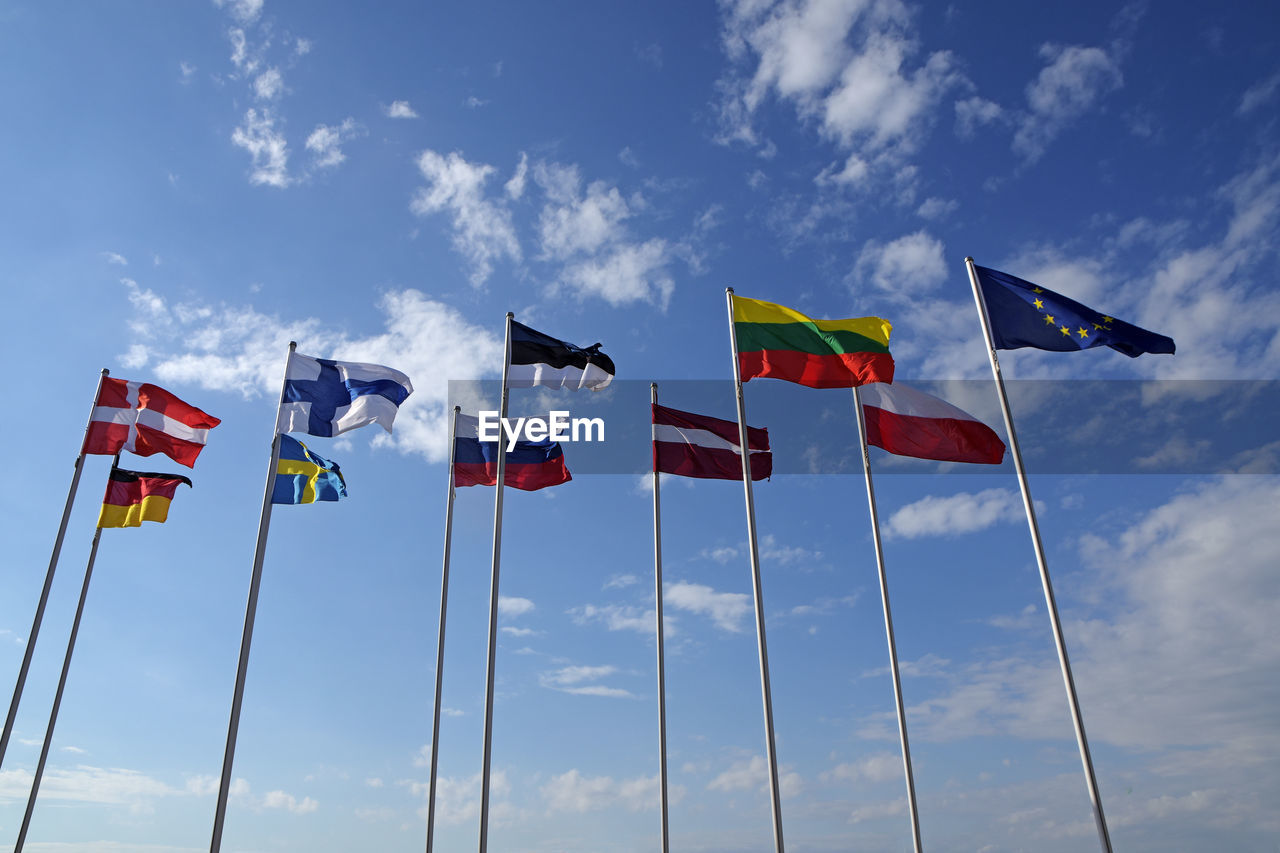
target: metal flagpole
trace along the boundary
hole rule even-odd
[[[1104,853],[1112,853],[1112,848],[1073,677],[1033,504],[998,360],[987,311],[972,258],[968,256],[965,261],[980,319],[1000,402],[1032,539],[1047,609],[1050,619],[1086,780],[1093,809],[1093,813],[1101,847]]]
[[[51,588],[63,541],[76,495],[83,467],[85,441],[92,422],[104,379],[109,375],[109,370],[103,367],[94,396],[94,402],[85,429],[85,437],[74,465],[74,471],[44,582],[31,629],[26,641],[23,659],[0,740],[0,767],[3,762],[12,731]]]
[[[657,643],[657,669],[659,720],[659,762],[662,853],[669,853],[668,791],[665,687],[662,558],[660,515],[660,477],[655,456],[653,475],[653,508],[654,530],[656,633]],[[651,404],[657,406],[657,383],[651,383]]]
[[[487,853],[488,822],[492,743],[492,729],[499,593],[499,575],[504,485],[506,462],[505,433],[500,426],[499,432],[491,586],[488,641],[486,695],[480,814],[479,853]],[[508,413],[508,381],[511,358],[511,323],[515,314],[507,311],[499,418],[500,425]]]
[[[442,694],[442,675],[444,658],[445,633],[453,512],[455,494],[454,471],[457,421],[461,406],[454,406],[451,420],[446,515],[437,656],[436,663],[434,703],[428,802],[426,852],[432,853],[435,814],[440,722]]]
[[[86,600],[99,543],[102,528],[97,526],[95,531],[78,602],[56,691],[47,726],[46,732],[24,815],[13,853],[19,853],[23,850],[47,760],[77,636]],[[117,452],[112,463],[112,470],[118,464],[119,456]]]
[[[878,515],[866,436],[865,417],[860,398],[859,389],[855,386],[852,390],[865,477],[870,513],[890,660],[897,717],[901,745],[915,853],[921,853],[922,847],[913,772],[901,686],[900,675],[880,532],[878,522]]]
[[[221,846],[245,682],[262,573],[262,567],[270,522],[273,494],[280,453],[279,433],[276,431],[287,385],[289,363],[296,348],[296,342],[290,341],[273,434],[269,466],[267,474],[244,623],[234,691],[210,850],[210,853],[219,853]]]
[[[741,452],[752,575],[761,680],[766,733],[766,748],[769,767],[769,782],[776,853],[784,853],[784,846],[770,684],[766,644],[765,623],[753,496],[748,435],[743,388],[739,368],[738,348],[733,310],[733,288],[726,288]]]

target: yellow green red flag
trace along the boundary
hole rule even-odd
[[[776,378],[815,388],[847,388],[875,382],[893,382],[894,362],[889,350],[890,323],[882,318],[872,317],[831,320],[814,320],[799,312],[781,305],[734,295],[732,299],[740,378],[744,382],[754,378]]]

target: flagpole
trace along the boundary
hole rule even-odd
[[[775,847],[776,853],[784,853],[784,846],[771,694],[766,644],[765,624],[751,473],[748,434],[743,387],[739,366],[739,357],[733,309],[733,288],[726,288],[741,452],[749,544],[751,562],[760,670],[766,733],[766,748],[769,767],[769,780]]]
[[[1000,403],[1033,543],[1039,572],[1069,704],[1101,848],[1106,853],[1113,853],[1099,789],[1084,726],[1061,624],[1025,470],[1002,377],[984,298],[981,291],[972,257],[967,257],[965,261],[980,319]]]
[[[280,453],[280,433],[276,431],[287,385],[289,363],[296,348],[296,342],[290,341],[273,432],[269,467],[267,474],[244,623],[230,718],[211,842],[210,853],[220,852],[245,683],[261,579],[264,556],[271,516],[272,500]]]
[[[852,390],[867,491],[884,617],[890,660],[895,702],[902,754],[915,853],[921,853],[922,847],[915,788],[904,705],[902,695],[899,665],[894,632],[878,517],[878,513],[869,458],[869,451],[866,436],[865,416],[860,399],[859,389],[856,385]]]
[[[73,622],[56,691],[51,710],[42,747],[22,822],[13,853],[21,853],[24,847],[52,740],[86,600],[102,529],[100,525],[96,527]],[[117,451],[112,462],[112,470],[118,463],[120,455]]]
[[[505,435],[500,425],[499,434],[496,485],[488,643],[483,756],[480,813],[479,853],[487,853],[488,823],[492,744],[492,730],[499,594],[499,580],[504,484],[506,462]],[[502,424],[508,413],[508,382],[511,359],[511,324],[515,314],[506,312],[504,359],[501,390],[499,424]]]
[[[668,790],[665,687],[662,557],[660,515],[660,477],[655,456],[653,468],[653,500],[655,579],[655,612],[657,647],[657,669],[659,720],[659,762],[662,853],[669,853]],[[657,406],[657,385],[654,381],[651,385],[651,404]]]
[[[454,500],[455,496],[454,470],[457,420],[461,406],[454,406],[451,419],[445,529],[436,669],[428,802],[426,852],[432,853],[435,813],[440,724],[447,602]]]
[[[26,641],[23,658],[0,740],[0,766],[2,766],[14,724],[50,592],[66,530],[77,492],[83,467],[85,442],[95,413],[103,382],[110,370],[102,368],[94,397],[94,401],[85,429],[85,437],[82,441],[81,450],[74,464],[74,471],[44,582],[31,629]]]

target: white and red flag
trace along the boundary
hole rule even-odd
[[[999,464],[1005,452],[1005,444],[991,428],[964,411],[941,399],[901,384],[871,383],[858,388],[865,416],[868,443],[897,455],[944,461]]]
[[[187,403],[156,385],[104,377],[87,433],[83,453],[113,455],[124,450],[143,457],[161,452],[180,464],[192,468],[207,439],[208,431],[221,423],[219,419]]]
[[[652,408],[654,471],[696,478],[742,480],[743,474],[739,427],[735,422],[669,408],[654,404]],[[748,447],[752,480],[768,479],[772,472],[772,458],[766,429],[748,427]]]

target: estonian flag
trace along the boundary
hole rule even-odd
[[[548,439],[536,442],[519,440],[514,450],[507,452],[504,485],[522,490],[531,491],[562,484],[572,479],[565,463],[560,443]],[[496,485],[499,442],[481,441],[478,436],[478,418],[458,413],[454,443],[454,486],[461,487],[479,485],[489,486]]]
[[[511,325],[512,350],[508,382],[509,387],[525,387],[544,386],[577,390],[584,388],[595,391],[605,388],[613,379],[616,371],[613,361],[600,351],[601,343],[584,348],[551,337],[512,320]]]
[[[1145,353],[1174,354],[1176,345],[1172,339],[1100,313],[1071,299],[1003,272],[974,265],[986,307],[996,349],[1036,348],[1053,351],[1073,351],[1105,345],[1132,358]]]
[[[284,391],[284,401],[279,411],[277,433],[300,432],[323,437],[331,437],[376,422],[389,433],[399,406],[413,391],[407,375],[384,365],[336,361],[311,357],[295,353],[290,353]]]
[[[279,438],[281,444],[272,496],[272,504],[301,504],[319,501],[337,501],[347,496],[345,481],[338,465],[311,451],[303,444],[290,436],[281,434]]]

